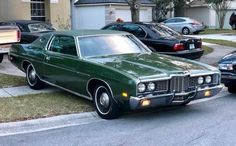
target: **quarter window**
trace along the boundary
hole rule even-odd
[[[44,21],[45,21],[45,1],[43,0],[31,0],[31,20]]]
[[[127,25],[123,25],[123,31],[126,31],[133,34],[138,37],[145,37],[146,35],[145,31],[140,27],[137,25],[129,24]]]
[[[56,52],[58,53],[70,55],[77,56],[77,54],[75,42],[74,38],[69,36],[55,36],[53,39],[49,49],[49,51]]]

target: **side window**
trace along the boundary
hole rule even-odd
[[[118,30],[118,26],[116,25],[112,25],[110,26],[109,26],[105,29],[110,30]]]
[[[175,21],[175,19],[168,19],[170,20],[166,20],[165,23],[174,23]]]
[[[70,36],[55,36],[52,41],[50,46],[49,51],[56,52],[58,53],[70,55],[77,56],[77,54],[75,42],[74,38]]]
[[[182,19],[178,18],[180,19],[175,19],[175,22],[184,22],[186,20]]]
[[[137,37],[145,37],[146,36],[146,32],[140,27],[137,25],[131,24],[130,24],[123,25],[123,29],[122,27],[123,31],[125,31],[133,34]]]

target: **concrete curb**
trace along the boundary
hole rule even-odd
[[[84,113],[65,115],[57,116],[32,120],[23,121],[15,122],[4,123],[0,124],[0,136],[4,136],[13,135],[30,133],[43,131],[61,128],[66,127],[74,126],[78,125],[82,125],[100,121],[104,121],[104,119],[99,118],[96,112],[86,112],[88,113]]]

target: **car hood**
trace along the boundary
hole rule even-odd
[[[192,74],[207,73],[207,69],[209,71],[218,71],[216,68],[205,64],[199,63],[195,61],[185,59],[177,57],[173,57],[165,55],[161,55],[156,53],[146,53],[144,54],[128,54],[112,56],[94,57],[89,59],[89,60],[98,64],[112,69],[122,73],[125,74],[132,75],[132,76],[140,79],[144,79],[160,77],[169,77],[171,73],[172,74],[183,74],[190,73]]]
[[[236,51],[233,52],[223,57],[219,62],[220,63],[234,63],[232,62],[236,63]]]

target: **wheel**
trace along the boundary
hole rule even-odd
[[[110,92],[107,88],[107,87],[102,84],[98,84],[100,85],[97,85],[94,92],[93,97],[95,108],[99,116],[104,119],[113,119],[119,117],[120,114],[118,105],[117,104],[114,100]]]
[[[228,86],[228,92],[232,93],[236,93],[236,87],[234,86]]]
[[[44,88],[45,84],[43,81],[41,81],[37,75],[35,70],[32,64],[31,64],[29,65],[28,66],[26,72],[26,79],[28,84],[30,88],[34,89],[38,90],[36,89],[40,89]]]
[[[4,56],[4,54],[0,54],[0,63],[2,63]]]
[[[189,28],[185,27],[182,29],[182,33],[185,35],[191,34],[190,33],[190,32]]]

